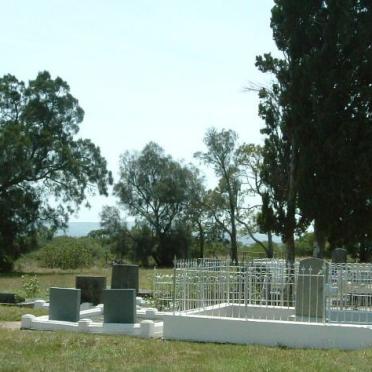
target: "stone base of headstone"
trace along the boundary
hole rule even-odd
[[[60,288],[52,287],[49,291],[49,298],[50,302],[49,307],[49,319],[52,320],[66,321],[75,322],[79,321],[80,315],[80,303],[81,293],[80,289],[66,288]]]
[[[20,329],[30,329],[31,327],[32,322],[36,317],[34,315],[30,314],[26,314],[22,316],[21,320],[21,324]]]
[[[87,302],[96,305],[103,303],[103,290],[106,289],[106,277],[100,276],[76,276],[75,285],[76,288],[81,290],[81,303]]]
[[[152,337],[154,333],[155,325],[154,321],[150,320],[144,320],[140,322],[141,336],[147,338],[148,338]]]
[[[136,291],[133,289],[106,289],[103,294],[104,302],[104,323],[124,323],[131,324],[136,323]]]
[[[135,289],[137,294],[139,289],[139,269],[138,265],[114,264],[112,270],[111,289]]]

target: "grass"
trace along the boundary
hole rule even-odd
[[[174,341],[148,340],[124,336],[111,336],[53,332],[22,331],[6,330],[0,329],[1,346],[0,350],[1,370],[15,371],[27,371],[31,370],[44,371],[50,370],[57,371],[71,371],[84,370],[95,371],[102,370],[119,371],[123,370],[140,371],[291,371],[370,371],[372,363],[372,350],[351,351],[325,350],[299,350],[256,346],[179,342]]]
[[[75,287],[75,279],[76,275],[92,275],[105,276],[107,279],[107,285],[110,286],[111,276],[111,267],[94,267],[89,269],[63,271],[61,270],[56,270],[35,268],[32,272],[16,272],[9,274],[0,274],[0,292],[15,292],[22,295],[22,275],[36,275],[40,283],[40,292],[37,297],[43,298],[47,298],[48,290],[51,287],[56,287],[71,288]],[[152,284],[154,269],[140,269],[139,281],[140,281],[139,285],[141,289],[152,289]],[[172,269],[157,269],[163,272],[171,273]]]
[[[13,306],[0,306],[0,321],[20,321],[23,314],[32,314],[36,316],[47,315],[49,310],[45,309],[36,309],[23,307]]]

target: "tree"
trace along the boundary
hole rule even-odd
[[[174,243],[173,233],[180,237],[180,232],[178,222],[183,218],[191,197],[194,174],[190,168],[174,160],[169,156],[164,154],[163,148],[151,141],[140,153],[134,153],[126,152],[121,158],[119,182],[115,184],[114,192],[130,215],[135,216],[138,222],[146,223],[153,231],[155,239],[155,245],[152,251],[152,255],[157,265],[171,266],[175,254],[182,257],[188,254],[184,244],[178,245]]]
[[[116,257],[118,260],[122,261],[125,255],[127,255],[131,249],[131,244],[130,233],[128,229],[127,224],[121,218],[119,209],[115,207],[111,206],[104,206],[100,214],[101,219],[100,223],[102,230],[101,230],[103,234],[106,238],[106,243],[110,244],[111,251]]]
[[[260,102],[259,107],[259,115],[265,120],[265,127],[260,131],[266,136],[263,149],[263,163],[261,171],[261,177],[266,187],[266,195],[263,201],[262,218],[276,233],[281,235],[283,241],[286,245],[286,260],[292,267],[295,259],[295,234],[297,230],[303,231],[309,222],[305,219],[299,217],[300,213],[298,206],[298,166],[300,150],[297,132],[297,125],[300,115],[300,106],[296,105],[297,96],[291,80],[291,60],[287,57],[282,60],[273,57],[269,54],[257,57],[256,65],[261,72],[273,74],[276,80],[270,88],[260,88],[259,93]],[[274,39],[280,47],[280,40],[277,40],[274,28]]]
[[[272,26],[275,40],[279,49],[284,52],[288,63],[286,91],[293,118],[293,138],[298,150],[295,180],[298,197],[298,205],[304,218],[314,221],[314,230],[319,257],[324,256],[325,241],[329,240],[332,246],[339,244],[351,244],[357,241],[363,242],[370,239],[372,210],[371,197],[371,176],[372,172],[371,149],[372,134],[371,117],[372,52],[371,45],[372,30],[370,26],[372,18],[372,5],[369,1],[332,0],[295,2],[287,0],[276,0],[272,13]]]
[[[237,217],[240,199],[239,201],[241,188],[240,173],[237,150],[238,149],[237,142],[238,137],[235,131],[222,129],[219,133],[215,128],[211,128],[207,132],[204,138],[204,142],[207,148],[207,152],[197,152],[194,156],[200,159],[206,164],[212,166],[216,175],[219,179],[218,185],[213,191],[209,192],[208,199],[208,204],[215,220],[230,238],[230,251],[231,259],[234,263],[238,263],[237,245]]]
[[[25,249],[24,241],[36,235],[38,227],[45,225],[54,228],[66,226],[68,215],[79,207],[96,186],[100,194],[107,195],[107,184],[111,182],[111,173],[107,171],[105,159],[101,156],[99,148],[88,139],[75,139],[84,116],[84,112],[70,92],[68,84],[60,78],[52,79],[48,72],[42,72],[27,84],[10,75],[6,75],[0,79],[0,170],[0,263],[0,270],[10,270],[14,259]]]
[[[196,168],[191,168],[194,175],[191,180],[190,186],[191,188],[190,195],[190,199],[187,206],[184,222],[190,225],[193,233],[197,235],[197,239],[199,246],[199,257],[202,258],[204,257],[204,251],[206,239],[206,236],[210,227],[210,217],[208,212],[207,197],[207,192],[205,188],[203,183],[203,179],[199,177],[199,172]]]
[[[269,194],[265,185],[261,177],[261,173],[263,169],[263,150],[260,145],[250,144],[244,144],[239,147],[238,151],[242,172],[243,184],[245,184],[248,196],[259,197],[262,201],[247,208],[245,213],[238,218],[239,223],[243,225],[245,230],[254,242],[264,250],[267,257],[269,258],[273,258],[274,253],[272,237],[273,221],[274,217],[270,210],[265,210],[269,204]],[[267,244],[266,244],[255,237],[255,232],[266,233],[267,235]]]

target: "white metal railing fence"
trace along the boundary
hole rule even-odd
[[[211,316],[235,317],[249,319],[295,320],[317,322],[338,322],[372,324],[372,265],[354,264],[331,264],[321,271],[313,272],[311,268],[300,268],[299,261],[289,268],[284,260],[270,260],[266,259],[252,260],[236,267],[225,260],[198,259],[200,260],[180,260],[175,263],[173,275],[163,275],[156,271],[154,275],[154,295],[155,305],[161,310],[187,314],[194,313]]]
[[[329,288],[327,299],[327,309],[328,317],[330,322],[344,322],[349,323],[372,324],[372,264],[360,263],[345,263],[343,264],[331,264],[328,284]]]

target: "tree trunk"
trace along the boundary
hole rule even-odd
[[[199,221],[198,223],[199,235],[199,244],[200,254],[200,258],[204,258],[204,244],[205,246],[204,230],[202,225]]]
[[[325,247],[326,241],[326,236],[319,225],[319,220],[315,219],[314,227],[314,231],[316,247],[316,252],[315,256],[319,258],[324,258]]]
[[[295,257],[295,245],[294,236],[293,234],[288,236],[284,243],[285,243],[286,247],[286,260],[289,265],[292,266],[294,265]]]
[[[291,154],[290,158],[289,171],[289,180],[287,202],[287,214],[285,230],[285,234],[284,238],[287,250],[286,254],[286,258],[287,262],[290,266],[294,266],[295,256],[295,249],[294,234],[296,223],[295,217],[296,205],[296,196],[295,179],[296,157],[296,151],[295,142],[293,138],[292,139]]]
[[[231,233],[231,260],[233,264],[237,265],[238,263],[237,244],[237,233],[236,229],[235,218],[233,217],[231,222],[232,226]]]
[[[266,254],[267,252],[267,258],[273,258],[274,254],[273,249],[272,232],[270,231],[269,230],[267,234],[268,240],[268,244]]]

